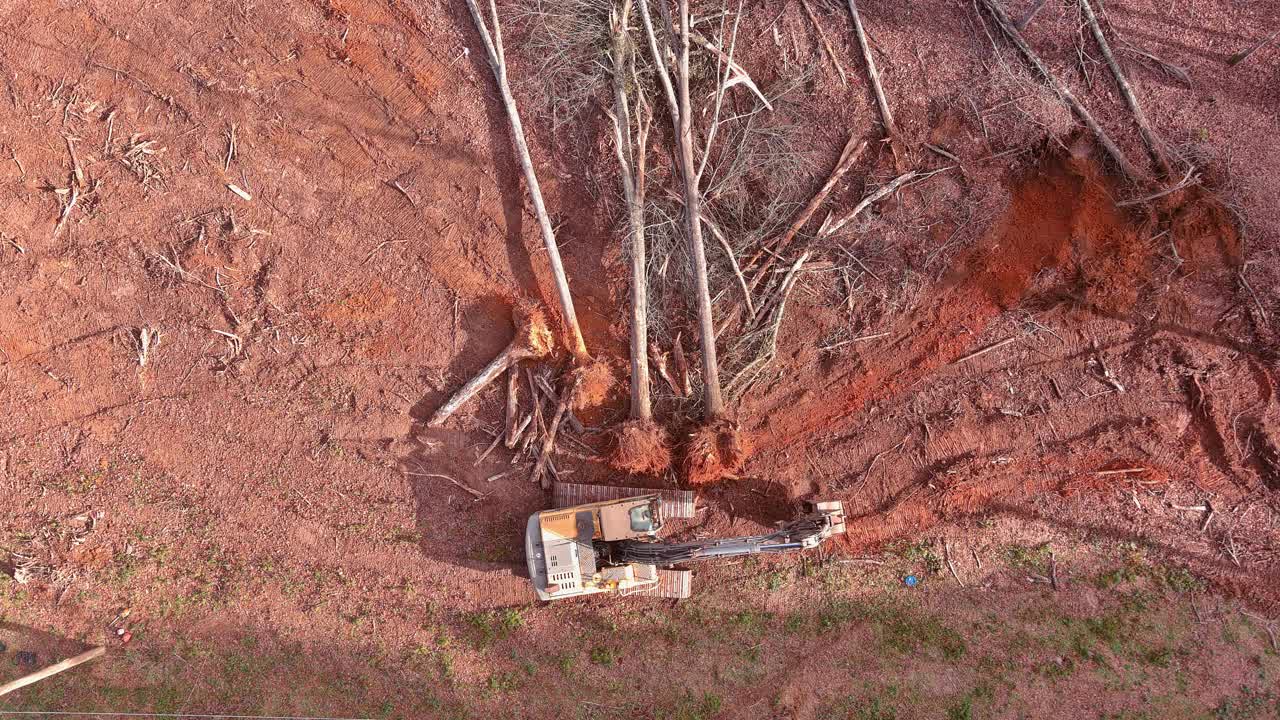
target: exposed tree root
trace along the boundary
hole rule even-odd
[[[685,448],[683,468],[686,481],[691,487],[713,483],[739,470],[751,453],[752,446],[749,438],[736,423],[728,420],[722,420],[714,424],[701,427],[692,433]]]
[[[610,465],[620,470],[634,474],[660,474],[670,467],[671,457],[666,430],[651,421],[631,420],[622,425],[615,438],[616,444],[609,458]]]

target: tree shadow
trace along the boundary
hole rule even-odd
[[[3,655],[5,662],[0,663],[0,683],[15,679],[70,657],[80,654],[92,646],[62,635],[14,622],[0,620],[0,643],[5,649]],[[17,653],[33,653],[34,661],[28,664],[17,664]]]
[[[529,296],[537,298],[541,304],[547,305],[547,298],[537,280],[529,249],[523,241],[523,216],[525,196],[522,180],[523,176],[512,138],[512,131],[501,97],[496,95],[493,73],[478,32],[468,13],[462,10],[460,3],[448,12],[456,29],[477,52],[470,53],[470,62],[482,92],[485,117],[488,125],[487,137],[491,156],[495,164],[494,178],[498,188],[506,231],[505,249],[509,266],[517,283]]]

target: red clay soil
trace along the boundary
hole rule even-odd
[[[616,432],[614,440],[615,444],[609,457],[610,465],[629,474],[654,475],[663,473],[670,468],[672,458],[666,430],[655,423],[638,420],[629,420]]]
[[[500,382],[435,431],[422,427],[430,412],[509,341],[511,297],[554,308],[554,288],[483,52],[463,4],[361,0],[83,5],[31,0],[0,15],[0,505],[2,549],[14,550],[51,522],[102,509],[106,516],[64,569],[66,582],[30,585],[27,624],[96,639],[121,606],[154,623],[154,648],[177,635],[234,643],[236,627],[316,645],[357,632],[406,654],[423,643],[426,617],[529,602],[520,529],[550,498],[528,479],[528,460],[501,447],[482,458],[504,416]],[[1126,208],[1115,201],[1153,192],[1116,181],[1069,113],[998,39],[998,54],[970,2],[859,2],[899,121],[902,166],[936,173],[874,206],[846,236],[812,246],[816,270],[798,275],[769,375],[731,407],[752,454],[707,429],[684,455],[690,484],[731,471],[739,479],[703,486],[699,534],[746,535],[794,515],[806,499],[842,499],[851,518],[837,551],[859,553],[944,523],[960,532],[993,515],[1050,522],[1078,535],[1139,543],[1264,609],[1280,607],[1280,412],[1276,394],[1280,309],[1280,196],[1275,45],[1232,67],[1224,61],[1280,22],[1276,4],[1191,0],[1174,13],[1153,0],[1107,5],[1107,27],[1131,45],[1187,68],[1192,88],[1136,59],[1125,62],[1154,126],[1200,169],[1201,186]],[[520,44],[529,27],[510,23],[507,54],[588,347],[602,363],[625,364],[627,275],[608,127],[597,106],[553,127],[535,79],[543,58]],[[843,4],[812,4],[850,78],[842,84],[799,3],[748,6],[736,56],[763,88],[781,88],[807,68],[800,99],[778,98],[775,117],[812,171],[751,179],[754,195],[804,204],[855,128],[878,148],[877,114]],[[1134,159],[1145,157],[1131,118],[1091,45],[1081,55],[1075,6],[1045,3],[1026,36]],[[564,425],[555,470],[574,482],[644,484],[607,466],[608,433],[627,417],[621,394],[594,380],[584,396],[603,404]],[[828,201],[838,213],[898,173],[887,150],[863,157]],[[686,428],[697,401],[654,391],[659,423]],[[540,630],[554,644],[569,611],[552,605]],[[672,313],[659,345],[692,328],[691,318]],[[728,100],[737,114],[753,109],[741,84]],[[647,639],[621,639],[636,656],[652,657]],[[1214,518],[1173,509],[1211,502]],[[142,353],[141,331],[157,330],[159,342]],[[764,599],[763,591],[734,586],[743,599]],[[824,351],[835,338],[870,338]]]

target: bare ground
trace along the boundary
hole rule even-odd
[[[698,570],[695,600],[676,606],[644,598],[533,607],[523,577],[519,529],[548,500],[504,447],[475,462],[502,422],[502,393],[492,390],[441,431],[420,425],[445,396],[509,341],[512,302],[554,297],[499,105],[462,5],[366,1],[219,5],[14,3],[0,19],[0,289],[0,462],[1,636],[7,679],[14,650],[33,647],[44,662],[88,643],[112,642],[106,660],[0,701],[5,709],[202,711],[285,714],[545,716],[572,701],[579,716],[871,717],[1014,716],[1277,714],[1274,618],[1278,606],[1276,333],[1280,207],[1276,183],[1277,49],[1268,46],[1234,67],[1224,62],[1280,20],[1272,7],[1197,0],[1174,14],[1150,1],[1107,6],[1108,32],[1187,70],[1191,87],[1131,54],[1125,64],[1165,139],[1202,168],[1202,187],[1127,209],[1114,200],[1136,196],[1001,40],[994,48],[971,4],[860,4],[903,132],[899,158],[876,146],[832,198],[841,209],[905,169],[935,169],[960,163],[904,190],[827,244],[789,302],[775,364],[734,403],[755,450],[739,479],[703,489],[705,512],[687,533],[750,534],[814,497],[843,499],[852,516],[847,540],[819,556]],[[626,269],[605,124],[594,109],[552,128],[537,82],[518,87],[589,345],[621,375],[626,365]],[[877,138],[876,114],[843,8],[813,3],[851,82],[843,87],[802,9],[793,3],[752,7],[743,25],[741,59],[766,90],[810,73],[777,107],[802,172],[752,179],[756,193],[799,205],[825,177],[851,129]],[[1135,159],[1145,159],[1137,134],[1071,5],[1047,4],[1026,34]],[[623,478],[601,461],[626,410],[622,391],[565,440],[556,466],[572,480],[672,486],[677,478]],[[656,413],[679,442],[699,408],[665,388]],[[516,78],[538,77],[527,24],[513,23],[508,36]],[[677,302],[657,338],[665,352],[681,330],[691,359],[690,322]],[[106,626],[130,607],[128,646]],[[435,474],[445,474],[486,494],[480,501]],[[909,593],[899,579],[909,571],[926,579]],[[1047,588],[1051,549],[1062,589]],[[734,302],[730,280],[716,307]]]

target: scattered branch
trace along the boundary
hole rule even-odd
[[[959,576],[952,561],[951,556],[949,541],[948,539],[944,537],[944,553],[945,561],[950,572],[961,588],[967,587],[966,586]]]
[[[709,40],[695,32],[691,32],[690,36],[692,40],[716,56],[719,61],[724,61],[732,76],[722,85],[725,90],[739,84],[744,85],[757,97],[767,110],[773,111],[773,107],[769,100],[762,92],[744,68]]]
[[[1180,181],[1166,188],[1151,194],[1140,197],[1127,200],[1117,201],[1116,205],[1120,207],[1130,206],[1144,204],[1168,195],[1190,186],[1198,184],[1200,180],[1199,174],[1195,173],[1195,166],[1189,166],[1187,172]]]
[[[408,475],[417,477],[438,478],[445,479],[474,497],[476,501],[484,499],[487,495],[478,491],[462,482],[457,480],[450,476],[437,473],[428,473],[405,471]]]
[[[827,55],[833,64],[839,76],[842,86],[848,87],[848,79],[844,69],[833,49],[829,40],[822,26],[817,19],[808,0],[801,0],[801,4],[805,13],[813,25],[820,39],[822,45]]]
[[[771,267],[779,252],[785,249],[808,222],[840,181],[857,160],[861,157],[867,146],[865,141],[856,143],[856,133],[851,133],[832,172],[822,187],[818,190],[784,233],[770,245],[767,251],[763,249],[752,258],[751,265],[765,252],[770,253],[764,264],[754,275],[751,282],[751,289],[755,288]]]
[[[1150,125],[1132,88],[1115,58],[1103,32],[1089,0],[1078,0],[1093,35],[1107,63],[1126,102],[1134,116],[1135,121],[1150,153],[1165,176],[1171,174],[1171,167],[1163,149],[1163,143],[1156,135]]]
[[[952,362],[952,364],[958,364],[976,358],[1003,347],[1015,341],[1016,337],[1009,337],[997,342],[993,343],[963,356]]]
[[[898,190],[901,186],[919,175],[918,171],[910,171],[903,174],[864,197],[849,213],[833,221],[829,218],[824,222],[818,233],[818,237],[828,237],[839,231],[867,208],[874,203]]]
[[[91,649],[43,669],[0,685],[0,696],[4,696],[17,690],[95,659],[105,654],[108,649],[104,646],[99,646]]]
[[[1003,9],[996,0],[980,0],[996,25],[1023,56],[1036,70],[1055,93],[1085,124],[1095,136],[1122,172],[1134,182],[1143,183],[1146,179],[1127,158],[1111,138],[1084,106],[1051,72],[1022,36]]]
[[[1246,50],[1232,55],[1226,62],[1228,66],[1234,66],[1244,61],[1255,52],[1276,39],[1280,34],[1278,30]]]
[[[574,374],[570,385],[562,392],[551,422],[545,433],[541,450],[530,477],[530,482],[539,482],[543,490],[547,490],[551,488],[552,479],[546,471],[556,440],[559,428],[565,416],[566,412],[581,384],[582,380],[582,374]]]
[[[868,73],[879,108],[886,135],[891,138],[897,136],[897,131],[892,114],[887,101],[876,65],[871,51],[866,33],[861,21],[855,0],[847,0],[858,42],[867,67]]]
[[[1194,86],[1186,68],[1170,63],[1151,53],[1136,47],[1131,46],[1122,48],[1121,52],[1127,52],[1154,65],[1168,75],[1190,88]]]
[[[518,441],[519,437],[519,402],[518,398],[519,378],[520,373],[518,365],[511,365],[507,372],[508,379],[507,388],[504,430],[506,448],[513,449]]]

